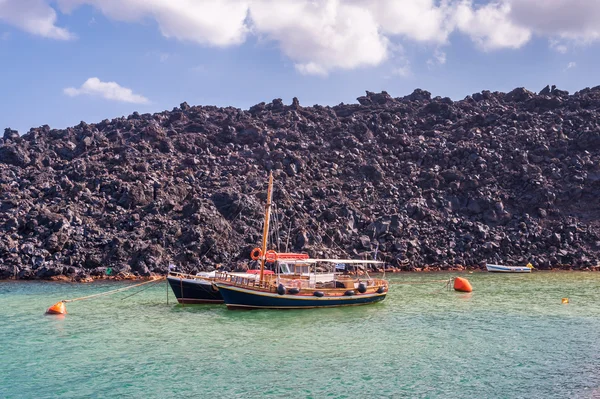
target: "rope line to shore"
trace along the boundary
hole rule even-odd
[[[151,280],[125,287],[101,293],[86,296],[77,298],[71,299],[62,300],[63,303],[68,303],[82,300],[89,299],[123,291],[136,287],[151,283],[155,283],[166,279],[166,277],[162,277],[160,278]]]

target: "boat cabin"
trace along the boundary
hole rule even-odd
[[[311,271],[311,265],[307,263],[301,263],[277,262],[277,266],[279,269],[279,273],[287,275],[291,274],[292,275],[308,275]]]

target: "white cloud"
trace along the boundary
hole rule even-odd
[[[467,34],[484,50],[493,50],[503,48],[519,48],[529,41],[531,37],[531,31],[528,29],[515,24],[509,17],[511,10],[511,5],[507,3],[491,3],[475,9],[469,1],[463,1],[457,8],[454,16],[456,24],[458,30]]]
[[[109,18],[121,21],[132,22],[140,21],[147,17],[152,18],[156,20],[162,33],[166,37],[190,41],[205,45],[218,46],[224,46],[240,44],[244,42],[248,31],[245,21],[248,12],[249,2],[244,0],[221,0],[217,1],[207,0],[58,0],[59,7],[65,12],[69,12],[84,4],[93,5]]]
[[[426,64],[430,69],[437,65],[444,65],[446,62],[446,53],[440,49],[438,47],[434,52],[433,57],[427,60]]]
[[[67,30],[56,26],[57,15],[54,9],[44,0],[0,0],[0,20],[32,34],[54,39],[65,40],[73,39],[74,35]]]
[[[449,46],[454,33],[464,34],[473,40],[479,48],[486,51],[520,48],[534,37],[542,37],[548,40],[550,49],[565,54],[572,44],[585,44],[600,39],[600,0],[217,0],[0,0],[0,19],[31,33],[55,39],[69,39],[74,37],[66,28],[57,26],[57,13],[51,5],[56,4],[60,11],[68,13],[84,5],[89,5],[101,11],[107,18],[134,23],[153,19],[165,37],[194,42],[202,45],[222,47],[240,45],[251,35],[277,44],[283,54],[291,60],[299,73],[325,76],[332,70],[373,66],[394,58],[394,49],[399,43],[410,41],[421,43],[436,49],[427,64],[431,66],[445,63],[445,54],[439,46]]]
[[[504,0],[510,2],[511,6],[510,17],[515,23],[528,27],[537,34],[583,41],[592,41],[600,39],[600,1],[596,0]]]
[[[566,70],[568,70],[576,67],[577,66],[576,62],[569,62],[566,68]]]
[[[452,22],[449,18],[454,11],[449,1],[419,0],[350,0],[354,4],[358,5],[372,13],[380,28],[385,34],[402,36],[420,42],[433,42],[444,43],[453,29]],[[440,3],[439,7],[436,3]]]
[[[549,42],[549,47],[553,50],[561,54],[566,54],[568,50],[568,49],[567,45],[562,42],[562,41],[554,39],[550,39]]]
[[[300,73],[324,75],[331,69],[349,69],[364,66],[372,66],[377,65],[387,58],[387,39],[378,30],[378,26],[372,15],[357,5],[336,0],[329,0],[318,2],[303,0],[263,0],[252,3],[250,14],[254,31],[260,35],[277,42],[284,54],[294,61],[297,69]]]
[[[131,89],[123,87],[115,82],[103,82],[95,77],[91,77],[79,88],[68,87],[64,89],[64,93],[72,97],[83,95],[87,95],[101,97],[105,99],[123,102],[142,104],[148,103],[149,101],[146,97],[133,93]]]
[[[327,69],[318,64],[313,62],[308,62],[310,63],[298,64],[295,65],[296,70],[302,74],[307,75],[312,75],[327,76],[328,72]]]
[[[170,59],[172,55],[170,53],[158,51],[151,51],[146,53],[146,56],[158,59],[161,63],[165,63],[166,62]]]
[[[446,53],[438,49],[436,49],[436,51],[434,53],[434,57],[439,64],[442,65],[446,63]]]
[[[398,66],[392,69],[392,75],[399,76],[405,78],[412,76],[412,72],[410,66],[410,65],[407,61],[406,63],[400,66]]]

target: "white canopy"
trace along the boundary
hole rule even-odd
[[[307,263],[311,264],[324,262],[323,263],[347,264],[385,264],[381,261],[371,260],[366,260],[344,259],[296,259],[290,260],[282,259],[281,262],[284,263]]]

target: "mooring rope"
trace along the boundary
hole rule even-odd
[[[148,289],[153,287],[164,280],[164,278],[160,278],[155,280],[154,279],[155,283],[154,285],[149,285],[146,287],[130,295],[126,296],[120,300],[124,300],[131,297],[136,295]]]
[[[429,294],[438,294],[443,291],[446,290],[451,290],[451,284],[454,279],[455,278],[449,278],[451,279],[438,280],[434,280],[418,282],[389,282],[389,285],[395,284],[398,285],[402,284],[403,285],[418,285],[422,284],[441,283],[445,283],[443,287],[440,289],[432,292]]]
[[[436,283],[443,282],[448,284],[449,282],[448,278],[443,280],[433,280],[421,282],[389,282],[390,285],[395,284],[403,284],[410,285],[425,284]]]
[[[163,280],[167,277],[162,277],[160,278],[151,280],[125,287],[105,292],[86,296],[77,298],[71,299],[62,300],[61,302],[66,303],[78,301],[106,295],[123,291],[136,287],[151,283],[155,283]]]

